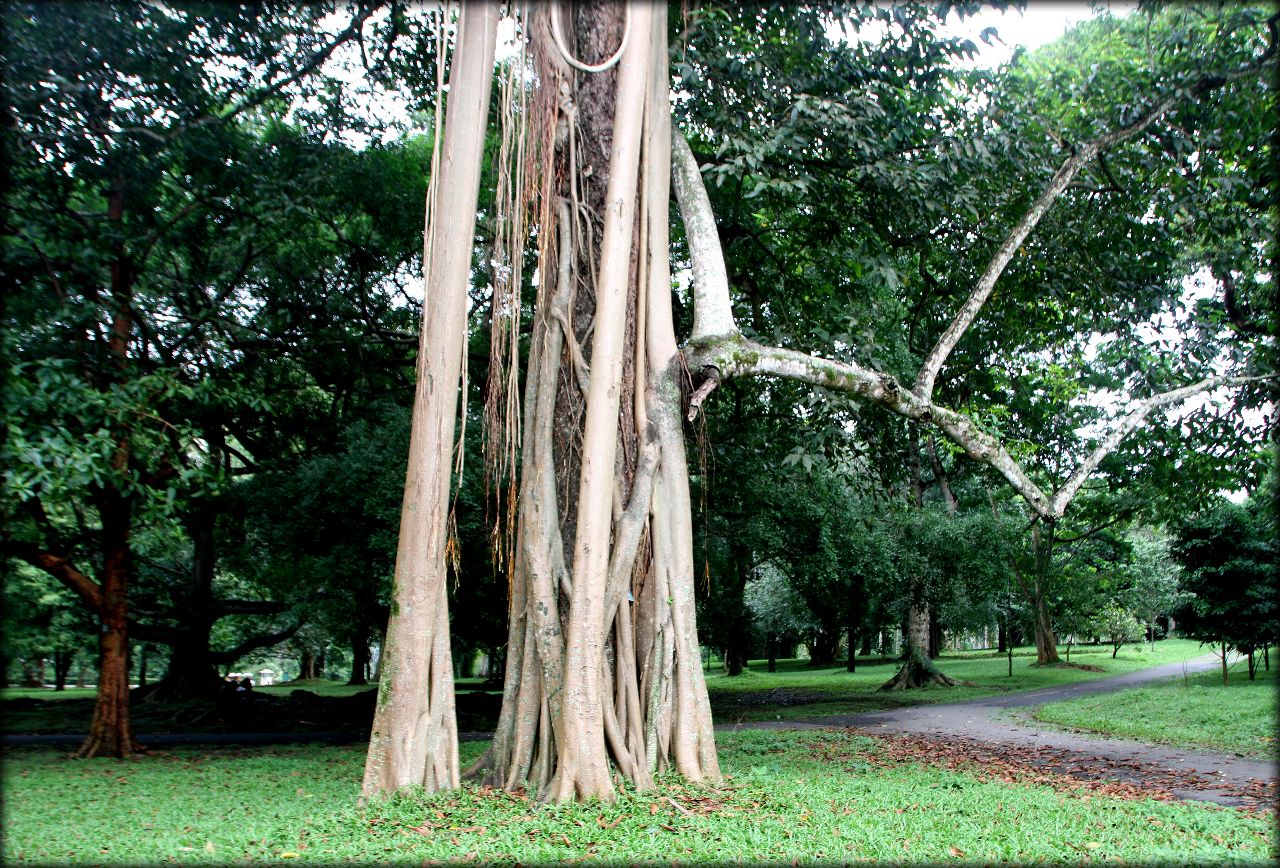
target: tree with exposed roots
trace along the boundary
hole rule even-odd
[[[1064,482],[1046,492],[994,432],[934,399],[934,386],[951,353],[980,314],[1009,262],[1081,170],[1107,149],[1134,138],[1180,105],[1222,85],[1221,75],[1153,98],[1145,111],[1074,147],[1007,235],[909,385],[876,368],[761,344],[739,330],[714,218],[696,159],[671,122],[665,6],[539,3],[517,16],[522,53],[501,74],[496,237],[492,259],[486,463],[501,505],[494,549],[509,581],[509,632],[503,703],[491,746],[466,774],[491,786],[528,791],[548,801],[614,797],[617,780],[648,789],[656,771],[672,767],[689,780],[715,782],[719,772],[696,635],[689,477],[681,416],[692,418],[718,383],[738,376],[782,377],[871,401],[921,426],[934,427],[973,460],[994,468],[1029,504],[1045,544],[1037,549],[1047,565],[1057,521],[1101,461],[1153,414],[1213,388],[1253,382],[1250,376],[1212,375],[1132,401]],[[458,778],[443,590],[452,435],[461,345],[434,346],[450,333],[459,342],[466,326],[457,309],[466,278],[437,279],[437,262],[469,260],[473,234],[453,225],[458,212],[475,210],[474,185],[447,201],[450,232],[429,228],[426,328],[414,430],[431,420],[430,451],[412,450],[386,662],[365,781],[366,798],[412,782],[431,790],[452,786]],[[492,48],[471,45],[478,21],[496,18],[492,5],[463,5],[440,165],[431,182],[442,191],[454,182],[453,135],[481,141],[483,110],[461,132],[454,109],[490,72],[477,57]],[[668,216],[671,186],[679,202],[692,269],[693,332],[681,349],[673,322]],[[523,392],[518,388],[523,244],[537,245],[536,293]],[[1048,616],[1042,606],[1038,643],[1045,663],[1057,656]],[[1256,75],[1264,59],[1231,75]]]

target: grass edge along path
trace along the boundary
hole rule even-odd
[[[67,761],[58,752],[30,749],[9,752],[3,785],[6,815],[3,862],[76,863],[379,862],[422,864],[426,860],[537,864],[571,861],[804,863],[861,860],[943,862],[1111,860],[1192,864],[1265,863],[1279,855],[1274,816],[1195,803],[1127,799],[1030,780],[992,778],[971,767],[945,768],[896,756],[888,741],[845,730],[755,731],[716,734],[727,781],[720,787],[694,787],[664,773],[653,792],[623,791],[614,804],[541,805],[524,796],[471,786],[429,798],[412,791],[361,809],[355,805],[364,750],[355,747],[281,747],[264,750],[176,750],[129,761]],[[464,744],[465,757],[474,756],[485,744]]]
[[[1258,758],[1275,758],[1276,748],[1278,684],[1277,671],[1257,671],[1255,681],[1248,681],[1245,672],[1235,672],[1228,685],[1222,685],[1220,672],[1210,672],[1164,680],[1149,685],[1041,705],[1030,715],[1035,722],[1071,731],[1091,733],[1211,752],[1223,752]]]
[[[882,692],[877,688],[895,672],[899,661],[878,659],[869,665],[859,660],[857,673],[848,673],[842,663],[825,668],[810,667],[806,661],[779,661],[779,672],[765,673],[763,661],[752,661],[752,667],[737,677],[712,673],[706,678],[717,725],[769,720],[799,720],[865,713],[944,702],[955,702],[1085,682],[1205,656],[1209,650],[1193,640],[1167,639],[1156,643],[1154,649],[1144,644],[1128,644],[1112,659],[1110,646],[1072,646],[1071,665],[1044,667],[1034,666],[1034,648],[1015,649],[1012,678],[1008,674],[1008,657],[994,652],[946,652],[935,661],[944,672],[955,678],[971,682],[973,686],[931,687],[908,691]],[[1066,645],[1062,645],[1059,652],[1065,657]]]

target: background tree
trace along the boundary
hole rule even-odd
[[[1172,549],[1184,571],[1183,587],[1193,596],[1176,612],[1180,629],[1190,638],[1217,645],[1222,658],[1223,683],[1228,682],[1228,651],[1233,649],[1248,657],[1249,677],[1254,678],[1254,650],[1277,643],[1276,535],[1273,515],[1260,497],[1243,506],[1221,498],[1198,513],[1187,518],[1178,528]]]

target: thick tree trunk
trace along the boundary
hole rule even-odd
[[[928,655],[930,617],[928,604],[922,600],[916,600],[908,609],[908,624],[906,634],[907,647],[903,665],[894,676],[879,688],[884,691],[909,689],[930,686],[954,686],[966,683],[952,678],[937,668]]]
[[[298,680],[307,680],[316,678],[315,656],[310,649],[304,648],[301,652],[300,656]]]
[[[465,355],[467,294],[499,10],[496,3],[464,4],[460,14],[440,160],[432,176],[430,209],[424,251],[426,289],[408,464],[395,569],[395,599],[383,652],[385,659],[362,788],[363,799],[415,785],[429,793],[458,786],[460,775],[447,606],[447,552],[449,501],[461,367]]]
[[[689,780],[718,780],[719,774],[695,622],[691,509],[681,416],[681,366],[674,335],[667,244],[670,130],[664,7],[635,2],[626,7],[578,5],[571,32],[552,39],[558,7],[540,5],[531,14],[538,82],[528,128],[537,134],[530,146],[542,262],[525,391],[519,501],[503,706],[491,748],[470,772],[493,786],[532,790],[549,801],[614,796],[610,767],[637,788],[649,788],[654,771],[672,765]],[[624,27],[628,36],[618,64],[575,75],[570,64],[596,63],[622,44]]]
[[[1057,649],[1057,638],[1053,630],[1042,590],[1037,579],[1035,605],[1036,609],[1035,632],[1035,640],[1037,652],[1037,665],[1051,665],[1061,662]]]
[[[935,633],[932,615],[923,584],[919,579],[912,579],[905,634],[907,646],[902,667],[895,675],[881,686],[880,690],[902,690],[932,685],[953,686],[964,683],[945,675],[932,661],[936,656],[934,643]],[[911,504],[917,508],[923,507],[923,487],[921,478],[920,445],[917,427],[913,424],[908,426],[909,441],[908,446],[909,496]],[[947,511],[954,515],[957,505],[948,485],[943,483]],[[941,480],[947,479],[940,463],[931,451],[935,476]]]
[[[1031,586],[1032,603],[1035,611],[1035,640],[1037,652],[1036,665],[1050,665],[1062,662],[1057,650],[1057,638],[1053,630],[1046,599],[1046,587],[1052,567],[1056,528],[1056,520],[1043,519],[1032,526],[1031,537],[1033,560],[1033,572]]]

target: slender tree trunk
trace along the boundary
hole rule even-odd
[[[858,634],[861,629],[864,616],[863,605],[864,583],[863,576],[859,575],[851,578],[848,585],[847,618],[846,630],[848,647],[846,669],[851,673],[856,671],[856,655],[858,644]]]
[[[1225,686],[1229,683],[1228,678],[1228,666],[1227,664],[1228,648],[1225,635],[1220,637],[1220,647],[1221,665],[1223,684]]]
[[[104,489],[99,494],[99,511],[102,518],[102,537],[103,564],[100,583],[102,599],[97,698],[87,737],[74,755],[81,758],[131,756],[137,749],[132,734],[129,699],[128,656],[128,581],[130,568],[129,535],[131,512],[129,501],[113,489]],[[127,456],[117,454],[116,462],[127,463]]]
[[[395,570],[395,602],[383,651],[385,659],[362,788],[363,799],[417,784],[429,792],[456,787],[460,778],[447,603],[447,547],[449,502],[461,367],[465,356],[467,292],[499,12],[497,3],[464,4],[460,14],[439,166],[431,180],[432,199],[424,251],[426,289],[408,465]]]
[[[55,691],[61,691],[65,690],[67,678],[74,658],[74,652],[69,651],[55,650],[53,659],[54,663],[55,679]]]
[[[351,686],[367,685],[366,675],[369,659],[369,644],[367,627],[361,626],[353,636],[352,641],[352,665],[350,678],[347,684]]]
[[[1006,650],[1008,639],[1008,634],[1004,622],[1000,621],[997,626],[998,647],[997,649],[998,653],[1004,653]]]

